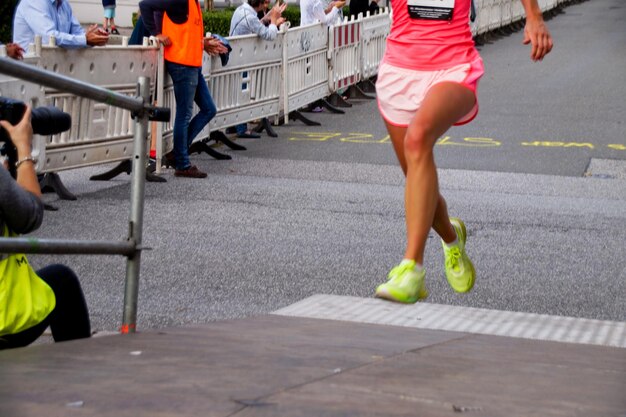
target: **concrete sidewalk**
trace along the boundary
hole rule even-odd
[[[316,296],[274,314],[188,327],[171,328],[134,334],[36,346],[0,352],[0,415],[4,417],[58,416],[306,416],[450,416],[465,413],[474,416],[624,416],[626,411],[626,350],[621,348],[415,328],[412,324],[386,325],[354,322],[365,318],[362,303],[369,305],[369,320],[385,316],[397,324],[398,312],[419,321],[420,317],[410,313],[425,305],[403,306],[377,300]],[[341,303],[352,306],[353,313],[346,316],[353,322],[285,316],[318,310],[335,311]],[[625,333],[623,327],[614,336],[623,343]]]

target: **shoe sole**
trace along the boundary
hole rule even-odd
[[[451,284],[449,279],[447,279],[447,280],[450,286],[455,292],[460,293],[466,293],[472,290],[473,287],[475,282],[475,269],[472,262],[470,261],[468,257],[466,263],[468,263],[470,268],[469,268],[472,272],[471,278],[467,284],[467,285],[466,289],[465,287],[461,289],[455,288],[452,283]]]
[[[423,300],[428,297],[428,292],[425,287],[421,289],[417,297],[406,298],[394,290],[389,288],[376,289],[375,296],[378,298],[405,304],[413,304],[420,300]]]

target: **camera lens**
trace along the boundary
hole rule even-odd
[[[71,115],[61,111],[54,107],[39,107],[32,110],[32,116],[31,121],[34,134],[47,135],[56,134],[70,129],[71,125]]]

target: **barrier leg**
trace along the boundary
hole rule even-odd
[[[115,167],[108,171],[101,174],[95,175],[90,177],[90,180],[95,181],[107,181],[123,173],[130,174],[132,171],[132,165],[130,160],[125,160],[120,163]],[[145,171],[146,181],[151,182],[167,182],[166,179],[157,175],[153,174],[154,170],[148,166]]]
[[[223,154],[215,150],[209,146],[206,142],[202,141],[197,141],[192,143],[192,144],[189,148],[189,155],[196,153],[206,153],[214,158],[218,160],[229,160],[233,158],[229,155]]]
[[[277,133],[274,130],[271,125],[268,118],[263,118],[259,124],[254,130],[255,132],[259,133],[263,131],[265,129],[269,137],[278,137]]]
[[[321,123],[311,120],[306,117],[300,112],[296,110],[289,113],[288,118],[291,120],[297,120],[302,121],[305,125],[310,126],[321,126]]]
[[[70,200],[72,201],[77,200],[77,197],[68,190],[64,185],[61,180],[59,175],[53,172],[49,172],[39,176],[39,184],[42,192],[54,192],[58,195],[60,199],[65,200]]]
[[[221,142],[223,144],[229,148],[233,150],[241,151],[246,150],[246,148],[232,141],[221,131],[215,131],[211,132],[208,140],[213,140],[217,143]],[[203,141],[207,141],[206,139]]]
[[[131,201],[131,210],[129,222],[129,232],[128,241],[134,242],[135,248],[134,254],[128,257],[127,261],[123,317],[122,325],[120,331],[124,334],[136,332],[137,307],[141,254],[145,185],[145,172],[147,159],[146,150],[146,141],[148,122],[148,115],[145,111],[135,117],[135,131],[132,164]],[[138,91],[144,102],[148,102],[150,94],[150,83],[148,77],[139,77]]]
[[[324,99],[320,99],[315,102],[308,107],[308,109],[311,109],[317,107],[322,107],[333,113],[338,114],[345,114],[345,111],[338,108],[329,103],[328,101]]]
[[[343,97],[335,92],[331,94],[328,98],[328,102],[332,105],[336,107],[344,107],[348,108],[352,107],[352,104],[348,103]]]
[[[361,99],[366,99],[373,100],[376,98],[372,96],[367,94],[360,89],[359,86],[355,85],[351,85],[348,90],[346,95],[350,98]]]
[[[358,85],[361,90],[365,93],[371,93],[375,94],[376,90],[374,82],[373,81],[368,79],[368,80],[361,81]]]
[[[130,174],[132,170],[132,165],[129,159],[121,162],[116,166],[110,170],[103,173],[91,176],[90,179],[92,181],[107,181],[123,173]]]

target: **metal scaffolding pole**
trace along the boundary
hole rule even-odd
[[[140,272],[141,249],[143,220],[146,155],[146,142],[148,123],[148,116],[145,112],[135,117],[134,153],[132,161],[131,208],[129,223],[129,240],[134,242],[136,249],[135,253],[127,259],[124,309],[121,333],[131,333],[136,331],[136,324],[139,278]],[[150,86],[148,78],[140,77],[138,87],[138,94],[146,104],[150,101]]]
[[[8,58],[0,58],[0,73],[12,76],[82,97],[129,110],[135,120],[134,145],[132,161],[131,208],[129,223],[129,237],[124,241],[91,241],[25,238],[0,238],[0,253],[79,254],[123,255],[127,257],[127,261],[122,333],[134,333],[136,328],[137,307],[141,252],[145,248],[141,246],[142,238],[145,180],[145,170],[147,159],[146,145],[148,121],[170,121],[170,109],[150,105],[150,79],[142,76],[138,80],[138,97],[130,97],[99,87]]]

